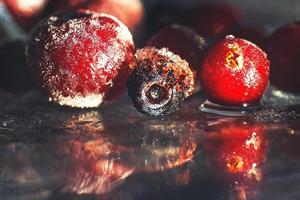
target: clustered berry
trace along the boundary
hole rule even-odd
[[[164,27],[151,37],[143,48],[136,51],[132,34],[129,30],[135,30],[142,20],[144,13],[141,0],[46,0],[28,1],[4,0],[5,5],[15,19],[24,29],[29,30],[42,17],[49,15],[33,28],[26,48],[26,59],[30,70],[26,69],[25,60],[23,68],[19,69],[21,64],[9,58],[14,57],[16,52],[12,52],[5,60],[4,72],[23,71],[26,77],[9,75],[12,81],[17,80],[30,83],[32,81],[25,72],[31,72],[35,80],[50,100],[62,105],[84,108],[91,107],[97,107],[105,101],[117,99],[127,86],[128,94],[137,110],[147,115],[159,116],[171,113],[179,109],[180,104],[188,97],[199,90],[204,93],[211,102],[218,104],[237,107],[260,102],[261,98],[265,92],[269,83],[269,70],[271,83],[280,89],[291,92],[299,92],[299,80],[296,75],[297,73],[299,37],[300,33],[299,23],[292,24],[278,30],[270,36],[265,46],[265,33],[255,29],[247,28],[240,24],[242,18],[240,12],[229,5],[225,4],[196,7],[186,16],[190,23],[185,23],[191,27],[179,25],[167,25],[174,20],[165,20]],[[181,16],[175,13],[179,12],[175,8],[171,13],[163,12],[164,17]],[[0,46],[0,57],[6,57],[3,50],[8,44]],[[265,52],[261,48],[265,48],[270,55],[272,66],[270,71],[270,63]],[[0,88],[8,89],[0,80]],[[25,57],[20,56],[19,62],[23,62]],[[256,42],[260,47],[245,39]],[[59,14],[50,14],[59,10]],[[26,89],[32,88],[31,83]],[[4,76],[3,80],[10,79]],[[229,33],[234,33],[235,37]]]

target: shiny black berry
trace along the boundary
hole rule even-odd
[[[137,66],[129,79],[127,84],[129,96],[131,97],[133,103],[137,110],[146,115],[157,116],[168,114],[177,110],[184,99],[192,94],[194,87],[194,76],[187,62],[165,48],[159,49],[152,47],[147,47],[137,51],[136,56]]]

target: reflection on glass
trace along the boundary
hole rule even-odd
[[[66,181],[62,190],[64,192],[69,192],[79,194],[99,194],[108,192],[123,182],[127,177],[133,173],[134,168],[128,165],[124,164],[120,158],[121,152],[123,148],[113,144],[103,138],[100,138],[84,142],[80,141],[70,141],[59,145],[60,155],[64,157],[65,161]]]
[[[138,167],[140,171],[149,172],[162,171],[174,168],[179,167],[192,160],[197,146],[196,142],[191,134],[190,126],[186,123],[175,121],[157,121],[152,123],[151,121],[147,121],[144,128],[148,131],[144,131],[143,139],[138,151],[139,151],[141,155],[140,158],[141,160]]]
[[[295,93],[291,93],[283,91],[282,91],[271,85],[268,89],[266,93],[263,98],[263,101],[267,104],[275,106],[286,106],[295,105],[299,105],[300,101],[300,95]]]
[[[226,123],[216,127],[210,131],[207,139],[204,145],[205,151],[208,152],[212,161],[229,181],[232,188],[231,192],[232,196],[232,199],[247,199],[247,196],[255,195],[256,188],[263,179],[263,174],[261,168],[266,159],[266,155],[268,148],[268,144],[266,136],[264,134],[264,127],[260,125],[255,125],[247,124],[247,122],[240,123],[242,124]]]
[[[70,139],[66,141],[56,143],[51,147],[56,150],[61,160],[64,160],[63,164],[59,170],[62,172],[64,177],[61,191],[79,194],[100,194],[108,192],[120,184],[130,175],[134,172],[134,167],[125,163],[124,159],[122,159],[122,154],[131,153],[131,149],[111,142],[112,136],[105,128],[102,117],[98,111],[88,111],[71,116],[62,126],[65,128],[66,132],[77,133],[81,136],[75,139]]]
[[[33,196],[37,199],[46,199],[50,195],[50,191],[44,188],[48,183],[36,170],[31,160],[31,150],[28,146],[21,143],[17,143],[13,144],[9,144],[1,147],[0,152],[0,164],[1,162],[0,171],[0,199],[12,199],[16,200],[21,199],[28,199]],[[10,190],[10,193],[6,192]]]
[[[176,186],[185,186],[189,184],[192,178],[191,174],[191,170],[190,169],[186,169],[182,172],[176,173],[174,177],[174,182]]]
[[[65,133],[69,133],[88,134],[97,134],[101,133],[104,129],[103,119],[102,118],[101,114],[97,111],[88,111],[86,112],[82,112],[75,114],[71,115],[66,121],[62,123],[62,127]]]

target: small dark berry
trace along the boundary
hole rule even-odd
[[[194,87],[194,76],[187,62],[165,48],[159,49],[152,47],[146,47],[136,52],[137,66],[128,81],[128,93],[132,100],[134,105],[140,112],[148,115],[157,116],[168,114],[177,110],[184,99],[192,94]]]

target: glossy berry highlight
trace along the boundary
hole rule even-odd
[[[106,97],[115,87],[121,90],[125,88],[127,78],[132,71],[130,67],[133,59],[134,46],[132,36],[127,27],[114,17],[109,15],[92,13],[87,11],[74,11],[50,16],[44,20],[34,29],[29,43],[27,49],[27,59],[36,77],[39,84],[43,90],[49,97],[49,99],[62,105],[84,108],[85,107],[96,107],[100,105]]]
[[[159,49],[152,47],[147,47],[137,51],[136,55],[137,65],[129,79],[127,85],[128,89],[128,93],[131,98],[134,105],[138,111],[147,115],[158,116],[168,114],[177,110],[184,99],[191,95],[194,89],[194,76],[187,62],[165,48]]]
[[[266,53],[262,51],[259,47],[249,41],[231,36],[228,36],[218,43],[210,50],[203,63],[203,66],[200,72],[200,77],[203,89],[209,99],[213,102],[225,105],[238,106],[258,102],[264,93],[268,85],[269,79],[269,66],[270,64]]]

